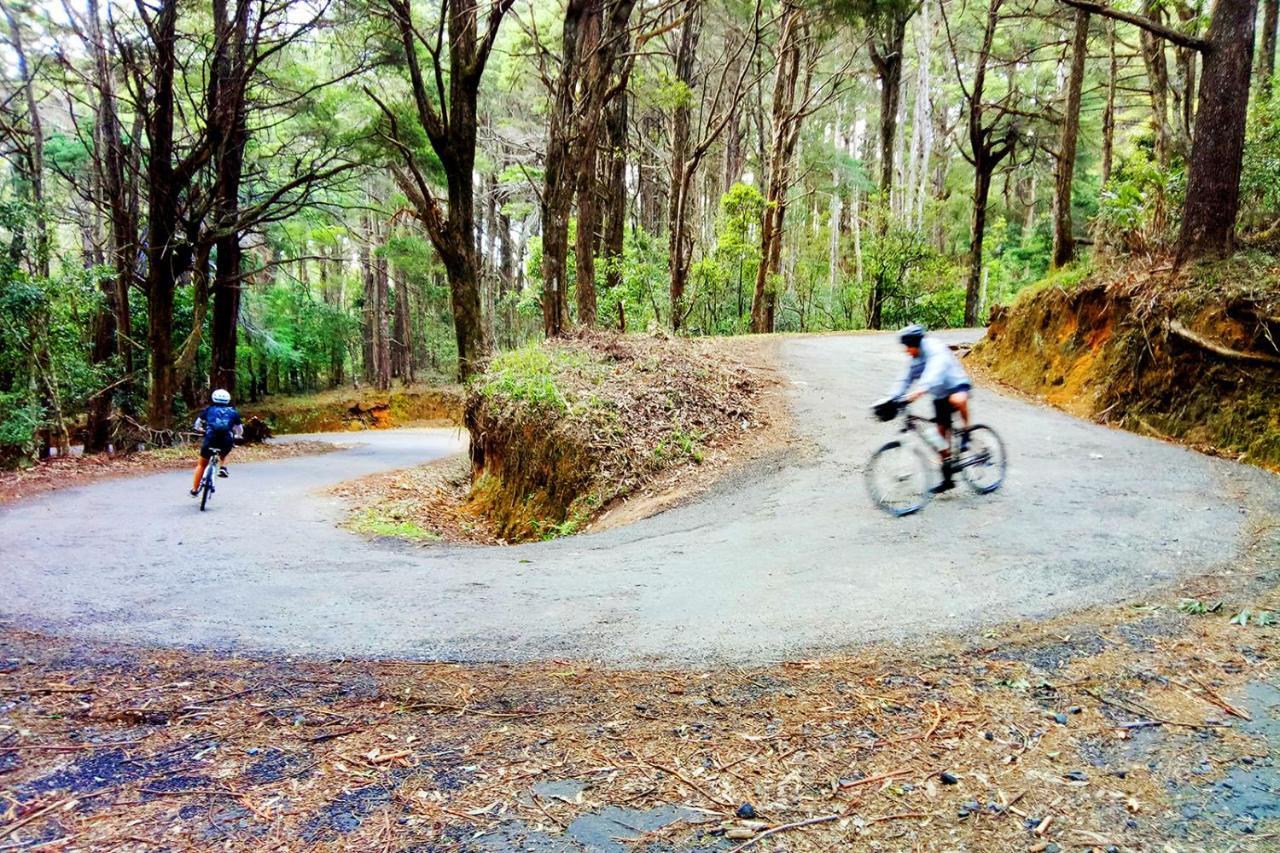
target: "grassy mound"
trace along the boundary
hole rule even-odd
[[[319,394],[280,398],[242,407],[247,416],[257,416],[267,422],[274,434],[348,431],[368,429],[383,429],[421,423],[445,422],[455,424],[461,422],[464,397],[462,390],[451,386],[423,386],[398,387],[384,392],[374,389],[348,390],[340,389]]]
[[[464,421],[471,434],[472,485],[468,505],[473,512],[488,519],[499,538],[516,541],[572,533],[610,504],[634,492],[666,468],[700,464],[707,450],[733,440],[757,422],[761,379],[715,343],[584,332],[571,337],[498,355],[469,391]]]
[[[1023,295],[1009,309],[994,311],[986,339],[969,356],[996,378],[1077,414],[1234,456],[1272,469],[1280,469],[1280,261],[1262,253],[1243,253],[1227,261],[1201,264],[1174,271],[1169,265],[1124,267],[1087,274],[1067,273]]]

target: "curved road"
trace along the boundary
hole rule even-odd
[[[984,498],[959,490],[936,501],[920,516],[896,521],[870,508],[862,487],[861,466],[887,430],[863,414],[903,365],[898,349],[889,336],[790,338],[780,343],[800,441],[785,460],[749,467],[700,500],[624,528],[548,543],[503,548],[419,547],[366,540],[335,527],[343,504],[317,490],[346,479],[462,450],[465,438],[452,430],[404,430],[323,437],[363,445],[324,456],[238,466],[208,513],[200,514],[185,493],[188,474],[172,473],[108,482],[40,497],[0,511],[0,616],[16,624],[97,638],[321,655],[368,655],[475,660],[592,657],[620,663],[757,662],[942,631],[961,630],[1139,595],[1184,574],[1206,571],[1236,559],[1252,515],[1277,511],[1276,477],[1091,423],[979,388],[974,402],[977,419],[997,425],[1011,449],[1011,474],[1004,490]]]

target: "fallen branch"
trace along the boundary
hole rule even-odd
[[[726,807],[732,808],[734,804],[715,796],[682,774],[675,770],[648,760],[646,758],[645,763],[672,776],[682,782],[687,786],[716,804]]]
[[[72,804],[99,796],[99,794],[89,794],[82,796],[78,795],[69,797],[51,804],[6,827],[0,829],[0,839],[4,839],[20,828],[42,818],[54,811],[59,810]]]
[[[903,769],[847,782],[840,782],[838,786],[842,789],[852,788],[885,780],[912,773],[911,769]]]
[[[1117,724],[1116,728],[1132,728],[1145,727],[1149,725],[1169,725],[1197,729],[1204,729],[1221,728],[1222,724],[1198,723],[1190,723],[1162,718],[1147,711],[1139,708],[1135,708],[1127,704],[1108,699],[1095,692],[1086,690],[1085,694],[1107,705],[1141,717],[1145,717],[1151,722],[1143,721]]]
[[[763,832],[749,840],[731,849],[728,853],[738,853],[773,835],[807,826],[831,822],[836,820],[841,816],[833,814],[812,818],[806,820],[778,826]]]
[[[1180,339],[1227,359],[1274,366],[1280,366],[1280,357],[1264,353],[1245,352],[1231,348],[1205,337],[1189,329],[1177,319],[1167,321],[1166,327],[1169,332]]]
[[[322,732],[316,734],[305,738],[308,742],[317,743],[359,732],[361,728],[355,727],[346,727],[344,728]]]
[[[1231,715],[1246,721],[1252,721],[1252,717],[1246,712],[1237,708],[1223,698],[1198,677],[1193,674],[1191,677],[1201,688],[1204,692],[1208,701],[1227,713]]]
[[[926,813],[916,812],[908,812],[894,814],[884,815],[874,818],[866,822],[868,825],[902,819],[921,818],[926,818],[930,816]]]

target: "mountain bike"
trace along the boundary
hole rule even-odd
[[[932,489],[940,480],[942,439],[933,420],[912,414],[903,400],[888,400],[876,405],[873,411],[881,421],[901,420],[900,437],[885,443],[872,456],[866,468],[867,489],[874,503],[885,512],[898,517],[909,515],[923,510],[933,495]],[[988,494],[1000,488],[1005,478],[1007,459],[1003,441],[991,427],[976,423],[966,431],[960,428],[951,430],[950,451],[953,472],[959,475],[976,494]]]
[[[200,493],[200,510],[204,511],[209,500],[215,491],[214,480],[218,475],[221,465],[221,455],[215,451],[211,455],[202,477],[199,489]]]

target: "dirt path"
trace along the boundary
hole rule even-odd
[[[869,507],[861,483],[861,465],[887,431],[863,415],[869,402],[883,393],[902,363],[891,337],[860,336],[788,339],[781,344],[802,445],[788,460],[742,473],[697,502],[621,529],[544,544],[484,550],[371,543],[334,526],[342,507],[317,491],[341,480],[457,452],[463,440],[455,431],[411,430],[359,434],[363,447],[315,458],[233,466],[234,477],[203,516],[186,497],[183,473],[104,483],[40,498],[0,511],[0,546],[6,578],[0,615],[16,624],[96,637],[322,655],[384,655],[473,660],[594,657],[618,663],[727,661],[756,663],[879,640],[956,631],[1135,596],[1180,576],[1231,563],[1259,517],[1277,510],[1276,479],[1268,474],[1088,423],[981,388],[974,406],[979,419],[998,425],[1012,452],[1007,488],[987,499],[956,491],[915,519],[892,520]]]

